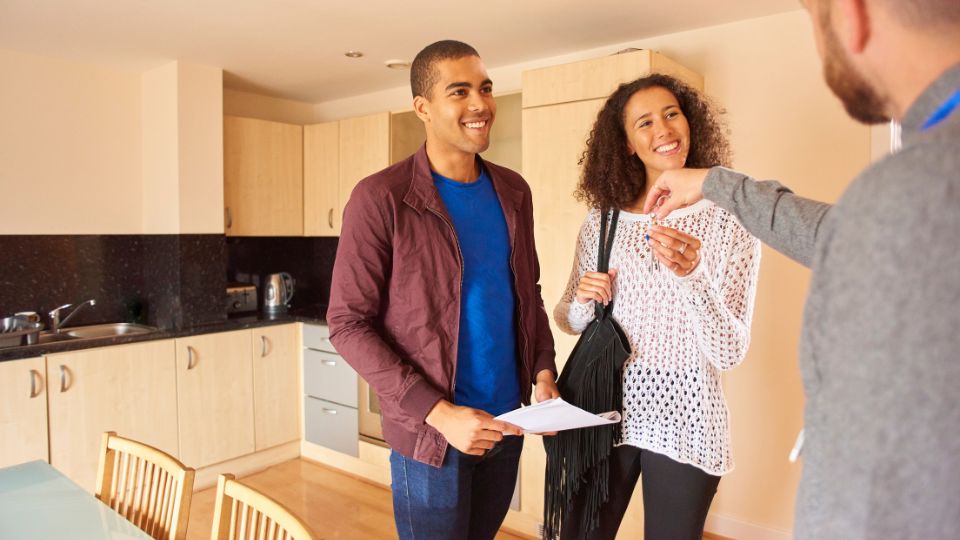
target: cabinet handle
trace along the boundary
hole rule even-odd
[[[30,398],[35,398],[39,396],[41,392],[40,388],[40,384],[42,384],[42,376],[38,371],[30,369]]]
[[[68,377],[70,374],[69,369],[65,365],[61,364],[59,367],[60,377],[60,392],[62,393],[66,392],[69,388],[68,381]]]
[[[228,229],[232,228],[232,213],[230,207],[225,207],[225,214],[226,228]]]
[[[333,227],[333,208],[330,208],[328,212],[328,223],[330,228],[332,229]]]
[[[337,365],[337,362],[334,360],[325,359],[320,362],[325,365],[330,366],[332,367]]]
[[[196,365],[194,361],[195,353],[195,349],[191,346],[187,346],[188,359],[187,370],[192,370]]]
[[[269,353],[269,339],[265,336],[261,334],[261,341],[262,339],[261,348],[261,358],[266,357]]]
[[[322,411],[326,414],[331,415],[335,415],[337,414],[337,410],[325,408],[322,408]]]

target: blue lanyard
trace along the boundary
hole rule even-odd
[[[957,90],[947,101],[940,106],[926,122],[922,125],[921,130],[926,130],[936,125],[948,117],[960,104],[960,90]]]

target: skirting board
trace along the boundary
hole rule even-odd
[[[738,520],[734,518],[710,512],[706,520],[705,531],[724,537],[736,540],[792,540],[793,536],[791,532],[766,527]]]
[[[389,488],[391,481],[389,463],[389,450],[363,441],[359,441],[359,457],[350,456],[303,440],[300,444],[300,453],[302,457],[346,472],[360,478],[385,486]]]
[[[300,441],[294,441],[241,457],[212,465],[199,469],[196,473],[194,487],[194,491],[199,491],[216,485],[219,474],[224,473],[232,473],[239,477],[246,476],[283,462],[300,457]]]
[[[708,515],[705,526],[705,532],[733,540],[792,540],[793,536],[790,532],[764,527],[734,519],[727,516],[712,513]],[[539,516],[535,517],[525,513],[517,512],[510,510],[502,526],[517,534],[532,538],[539,538],[541,522]]]

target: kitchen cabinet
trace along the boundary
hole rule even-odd
[[[176,399],[179,422],[179,436],[180,460],[196,469],[251,453],[255,451],[254,424],[253,373],[251,361],[252,330],[244,330],[194,336],[176,339]]]
[[[335,121],[304,126],[303,210],[304,214],[304,236],[339,236],[342,207],[340,199],[340,122]]]
[[[0,468],[34,460],[48,460],[48,433],[45,359],[42,357],[4,362],[0,362],[0,443]]]
[[[93,491],[98,464],[102,433],[109,430],[154,446],[173,455],[178,456],[177,409],[177,384],[174,362],[174,340],[148,342],[53,354],[47,356],[50,463],[60,471],[88,490]]]
[[[254,399],[254,417],[255,449],[258,451],[299,439],[300,435],[300,398],[297,390],[300,386],[300,333],[296,324],[258,328],[252,331]]]
[[[227,236],[339,236],[343,209],[353,189],[360,180],[387,167],[393,162],[408,156],[422,144],[425,137],[422,124],[412,113],[382,113],[304,126],[229,116],[224,116],[224,191],[226,230]],[[395,130],[393,117],[400,119]]]
[[[248,118],[224,116],[224,184],[225,232],[227,236],[300,236],[304,235],[303,178],[303,128],[298,125]]]
[[[344,208],[354,187],[364,178],[389,166],[391,146],[391,114],[386,112],[341,120],[339,124],[340,135],[339,146],[339,186],[340,212]]]
[[[303,359],[304,385],[304,440],[356,457],[359,455],[358,375],[336,352],[329,340],[329,331],[326,326],[304,325],[303,338],[304,355]]]

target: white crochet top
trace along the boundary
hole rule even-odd
[[[701,240],[701,262],[689,276],[678,277],[661,264],[651,270],[651,252],[643,239],[651,217],[621,211],[609,267],[619,269],[613,285],[613,316],[626,333],[632,350],[623,370],[623,443],[662,454],[682,463],[689,463],[713,475],[721,475],[733,470],[728,413],[721,384],[721,372],[739,365],[747,352],[760,256],[760,241],[748,233],[731,214],[705,200],[671,213],[660,223],[687,233]],[[596,270],[600,222],[598,209],[590,211],[580,230],[574,263],[567,288],[553,315],[562,331],[577,335],[594,319],[593,301],[580,305],[574,294],[583,273]]]

